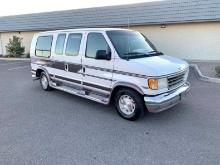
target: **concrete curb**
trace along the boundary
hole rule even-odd
[[[197,64],[190,64],[191,67],[193,67],[197,74],[200,80],[208,82],[217,83],[219,83],[220,85],[220,79],[216,78],[214,78],[208,77],[203,75],[199,68]]]
[[[30,58],[0,58],[0,60],[11,61],[30,61]]]

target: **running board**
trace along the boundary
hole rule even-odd
[[[66,86],[57,86],[54,84],[52,85],[51,83],[51,87],[55,89],[63,91],[71,94],[85,98],[93,101],[98,102],[102,104],[106,104],[105,105],[109,104],[109,98],[107,97],[105,97],[97,95],[90,93],[87,92],[87,91],[76,89]]]

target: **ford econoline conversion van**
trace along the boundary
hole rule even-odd
[[[45,91],[51,90],[52,88],[60,90],[104,104],[109,104],[112,100],[119,115],[128,120],[136,120],[147,110],[154,113],[163,111],[172,107],[181,101],[182,97],[189,91],[189,84],[187,81],[189,70],[188,64],[184,61],[177,58],[165,55],[157,50],[155,47],[145,36],[138,32],[124,29],[108,28],[92,28],[88,29],[76,29],[53,31],[39,33],[34,35],[32,42],[30,51],[31,57],[32,77],[35,79],[40,79],[40,84]]]

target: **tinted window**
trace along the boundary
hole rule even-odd
[[[98,50],[106,50],[107,53],[110,50],[108,45],[104,37],[101,33],[89,33],[88,37],[87,38],[87,42],[86,57],[92,58],[96,58],[96,54]]]
[[[36,56],[45,57],[49,57],[51,53],[51,49],[53,37],[51,36],[40,36],[39,38],[38,36],[36,47]]]
[[[57,38],[56,44],[55,53],[60,55],[63,54],[64,45],[66,37],[66,34],[59,34]]]
[[[107,31],[107,34],[112,42],[118,53],[121,58],[137,58],[150,56],[154,55],[158,55],[160,54],[155,48],[152,43],[150,43],[148,39],[138,32],[130,31],[126,31],[116,30],[114,31]]]
[[[82,34],[70,34],[68,37],[66,48],[66,50],[65,54],[71,56],[77,56],[79,54],[80,46],[81,42]]]

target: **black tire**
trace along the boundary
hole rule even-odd
[[[51,91],[52,89],[49,84],[49,80],[46,74],[44,73],[46,72],[42,72],[40,78],[40,83],[43,90],[47,91]],[[44,78],[47,80],[47,84],[45,87],[42,82]]]
[[[116,92],[114,99],[114,103],[118,114],[123,118],[127,120],[134,121],[138,119],[144,115],[146,110],[145,104],[144,103],[143,96],[141,95],[137,92],[131,89],[127,88],[123,88]],[[124,99],[130,98],[129,99],[129,100],[133,99],[132,104],[133,102],[135,106],[133,106],[132,114],[129,114],[129,115],[123,112],[123,110],[121,110],[119,103],[121,98],[123,98],[124,97],[128,97]]]

